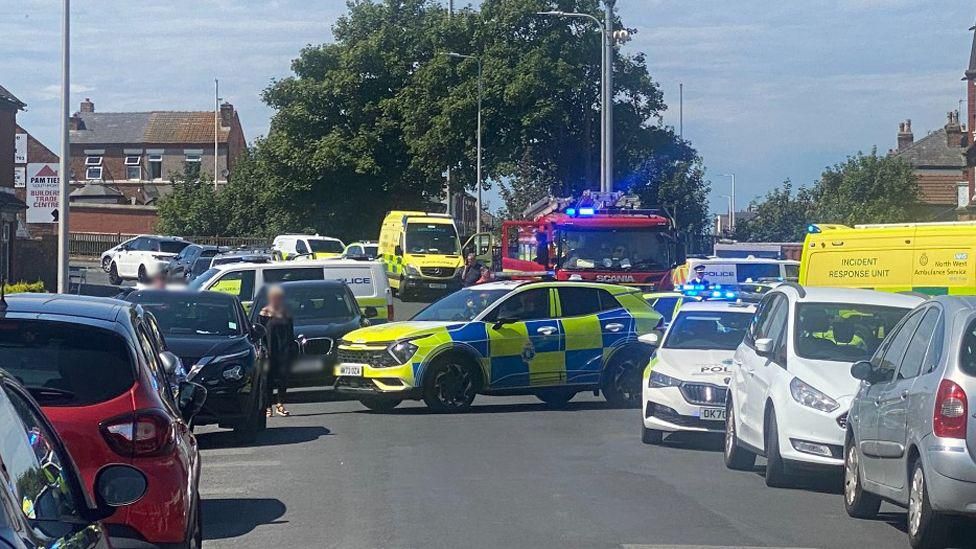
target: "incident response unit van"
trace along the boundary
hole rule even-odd
[[[393,301],[386,275],[381,262],[337,259],[293,262],[235,263],[213,267],[192,281],[189,287],[196,290],[208,290],[233,294],[238,297],[248,311],[253,300],[262,286],[280,282],[304,280],[336,280],[344,282],[350,288],[365,316],[374,324],[393,320]]]
[[[444,294],[460,288],[460,276],[463,260],[458,233],[452,217],[446,214],[427,213],[418,211],[390,211],[384,219],[379,238],[379,253],[386,270],[390,285],[403,301],[420,294]]]
[[[341,257],[345,247],[341,240],[332,237],[316,235],[289,234],[275,236],[272,246],[272,252],[275,259],[280,260],[305,259],[324,259]]]
[[[976,294],[976,222],[946,222],[942,223],[922,223],[859,225],[852,227],[840,225],[810,225],[805,241],[801,261],[799,282],[803,285],[862,288],[893,292],[912,291],[928,294]]]
[[[766,258],[747,257],[743,258],[688,258],[685,264],[674,270],[673,279],[676,286],[682,284],[689,278],[693,277],[693,269],[700,264],[705,266],[704,278],[711,284],[732,285],[763,280],[771,280],[796,281],[798,276],[799,262],[794,260],[789,260]]]

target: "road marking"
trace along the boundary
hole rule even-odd
[[[714,545],[663,545],[629,544],[622,544],[621,549],[809,549],[811,548],[788,547],[770,547],[748,546]]]
[[[213,497],[224,496],[243,495],[248,493],[248,489],[246,487],[239,486],[235,487],[217,488],[205,489],[201,489],[200,493],[202,497]]]
[[[217,449],[207,449],[201,450],[201,453],[206,456],[244,456],[253,454],[256,450],[252,448],[219,448]]]
[[[280,460],[268,460],[266,461],[228,461],[220,462],[222,461],[206,462],[204,465],[205,468],[232,467],[275,467],[281,465]]]

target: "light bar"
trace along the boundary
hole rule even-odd
[[[579,215],[584,216],[592,216],[596,213],[595,212],[594,208],[590,207],[584,207],[579,209]]]

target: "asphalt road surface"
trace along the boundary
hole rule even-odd
[[[255,445],[236,446],[229,432],[206,428],[198,434],[203,453],[203,510],[206,547],[560,547],[700,548],[713,547],[907,548],[903,511],[886,505],[879,521],[852,520],[845,515],[838,478],[806,481],[797,489],[770,489],[764,485],[761,466],[754,472],[728,472],[722,463],[721,438],[678,437],[657,448],[642,444],[639,437],[639,411],[608,409],[601,399],[579,394],[566,410],[550,410],[531,397],[479,397],[471,414],[433,415],[418,403],[404,403],[392,413],[369,413],[356,402],[322,402],[323,391],[294,394],[290,417],[274,417]]]

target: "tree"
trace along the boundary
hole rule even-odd
[[[223,233],[227,222],[226,211],[219,207],[220,193],[216,192],[209,174],[205,174],[200,178],[198,165],[196,170],[186,169],[180,174],[171,178],[172,192],[160,199],[158,206],[159,222],[156,229],[163,234],[194,235],[214,235]]]
[[[813,207],[811,191],[801,187],[794,193],[791,181],[787,179],[781,186],[768,192],[763,199],[751,201],[749,210],[755,213],[753,218],[737,220],[735,231],[735,239],[742,241],[779,242],[798,242],[803,240]]]
[[[826,169],[812,191],[814,205],[811,218],[819,223],[853,224],[905,222],[918,220],[923,213],[918,191],[917,179],[910,164],[903,159],[891,156],[879,156],[875,148],[868,154],[859,153],[832,167]]]

